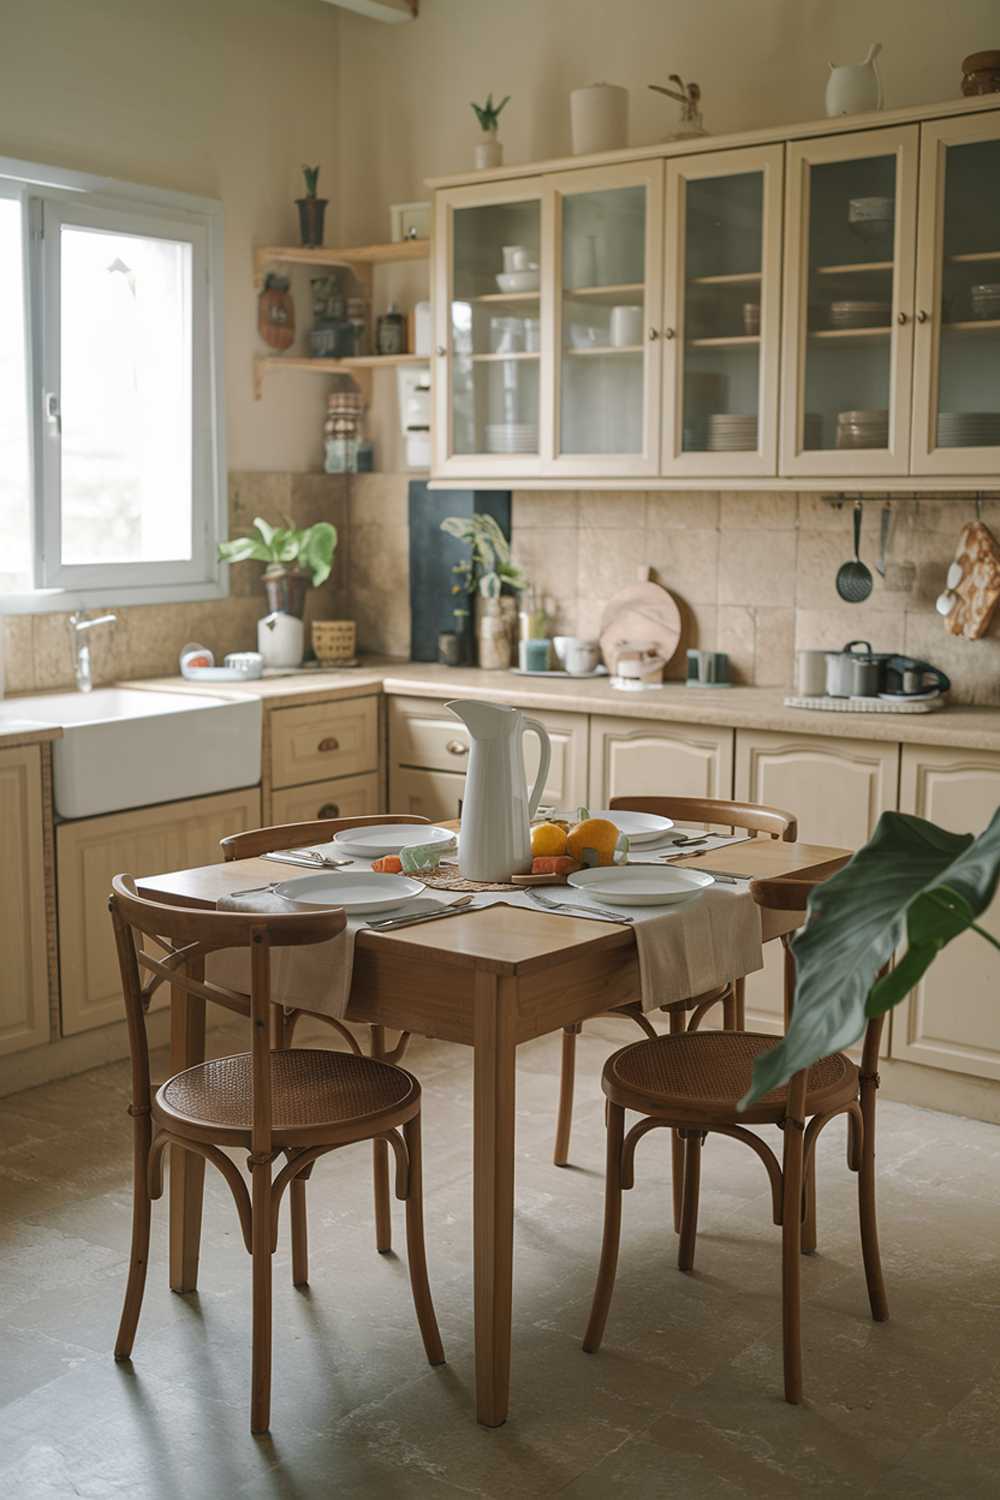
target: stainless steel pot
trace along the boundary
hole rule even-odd
[[[850,697],[855,690],[853,673],[854,661],[857,653],[854,648],[861,648],[864,655],[871,657],[872,650],[869,642],[859,640],[848,642],[841,651],[826,653],[826,691],[829,696]]]

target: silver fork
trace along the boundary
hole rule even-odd
[[[631,925],[635,919],[630,916],[611,911],[603,907],[557,902],[542,896],[536,888],[526,887],[528,896],[548,911],[563,912],[614,921],[623,925]]]

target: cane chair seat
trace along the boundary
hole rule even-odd
[[[366,1139],[374,1132],[389,1129],[410,1119],[419,1108],[420,1090],[416,1080],[402,1068],[374,1059],[329,1050],[290,1049],[270,1053],[272,1130],[275,1147],[331,1139],[334,1132],[341,1140]],[[165,1130],[225,1144],[249,1146],[253,1112],[252,1053],[241,1053],[207,1061],[176,1074],[159,1088],[152,1111]]]
[[[788,1086],[774,1088],[742,1114],[736,1106],[750,1087],[754,1060],[776,1047],[780,1039],[772,1035],[727,1031],[665,1035],[631,1044],[613,1055],[605,1066],[602,1083],[606,1096],[623,1107],[694,1125],[776,1123],[786,1118]],[[845,1055],[837,1053],[820,1060],[809,1069],[805,1110],[810,1114],[825,1113],[857,1097],[858,1069]]]

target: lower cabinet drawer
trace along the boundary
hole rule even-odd
[[[378,765],[377,698],[369,697],[272,710],[270,717],[271,751],[271,784],[273,788],[297,787],[305,783],[323,781],[338,777],[377,772]]]
[[[362,816],[380,812],[379,777],[375,773],[314,783],[305,786],[289,788],[272,793],[271,815],[273,823],[278,824],[312,821],[317,819]]]
[[[459,818],[465,780],[463,775],[452,773],[393,766],[390,775],[389,798],[389,811],[394,814],[411,814],[426,817],[435,822]]]
[[[468,763],[469,737],[466,726],[446,710],[443,703],[436,700],[392,697],[388,705],[390,752],[393,765],[412,766],[445,772],[464,772]]]

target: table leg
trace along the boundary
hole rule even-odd
[[[515,1037],[517,980],[478,970],[475,978],[474,1001],[474,1250],[476,1377],[477,1420],[484,1425],[495,1428],[506,1420],[509,1402],[514,1198]]]
[[[194,1153],[171,1146],[169,1178],[170,1222],[170,1286],[175,1292],[184,1293],[196,1290],[200,1247],[205,1159]],[[205,1061],[205,1001],[174,988],[171,992],[171,1074]],[[204,978],[204,960],[190,965],[191,977]]]

